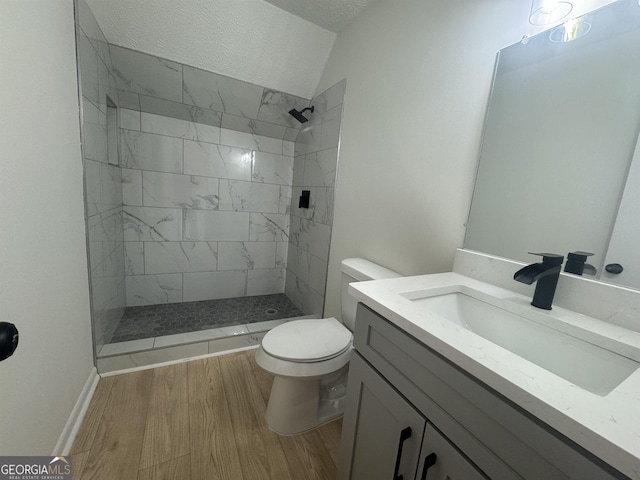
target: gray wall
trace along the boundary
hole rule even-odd
[[[346,257],[361,256],[406,275],[451,271],[456,247],[462,246],[474,181],[483,122],[496,54],[499,49],[519,41],[529,30],[528,18],[530,3],[501,0],[486,2],[459,0],[433,2],[406,0],[400,3],[387,0],[374,3],[339,34],[318,87],[318,93],[346,77],[348,84],[343,116],[325,315],[340,315],[340,261]]]
[[[0,416],[0,452],[4,455],[50,455],[93,368],[83,198],[74,29],[74,10],[72,0],[56,0],[44,2],[5,0],[0,3],[0,86],[0,200],[4,207],[0,212],[0,320],[16,324],[20,333],[20,343],[14,355],[0,363],[0,404],[4,413]]]

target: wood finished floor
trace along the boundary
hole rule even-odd
[[[247,351],[101,379],[72,448],[74,480],[326,480],[335,480],[338,449],[342,422],[336,421],[308,433],[291,437],[282,437],[270,431],[263,420],[273,377],[258,367],[254,360],[255,350]]]

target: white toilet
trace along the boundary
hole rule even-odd
[[[293,435],[313,429],[342,415],[348,367],[352,349],[352,332],[354,328],[357,302],[348,292],[348,284],[352,282],[400,277],[397,273],[361,258],[350,258],[342,261],[341,272],[342,323],[334,318],[295,320],[275,327],[265,335],[256,354],[257,364],[275,376],[265,416],[266,422],[270,429],[281,435]]]

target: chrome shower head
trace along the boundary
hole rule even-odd
[[[314,105],[309,107],[303,109],[303,110],[299,111],[295,109],[291,109],[288,113],[298,120],[300,123],[304,123],[310,120],[303,115],[304,111],[309,111],[313,113],[315,109]]]

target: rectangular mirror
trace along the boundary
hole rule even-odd
[[[499,51],[487,115],[475,188],[464,244],[465,248],[530,263],[536,261],[528,252],[550,252],[565,255],[576,250],[594,253],[588,262],[595,267],[598,279],[640,289],[640,258],[636,246],[640,245],[640,203],[636,201],[640,187],[640,165],[633,169],[634,154],[640,160],[636,149],[640,127],[640,7],[637,0],[619,0],[577,19],[577,24],[557,27]],[[621,264],[625,270],[617,274],[606,272],[605,266],[611,263]],[[608,256],[609,246],[615,247]]]

